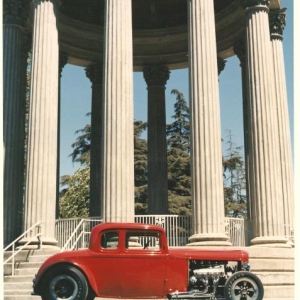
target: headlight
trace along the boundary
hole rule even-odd
[[[251,270],[250,269],[250,266],[248,262],[245,262],[243,265],[243,269],[247,271]]]

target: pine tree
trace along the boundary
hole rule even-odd
[[[167,155],[168,163],[168,187],[169,209],[170,214],[189,215],[191,210],[191,188],[190,165],[190,147],[189,130],[190,126],[189,119],[189,109],[183,94],[174,88],[171,93],[176,96],[176,101],[174,105],[174,114],[172,117],[175,121],[171,124],[167,125],[167,137],[168,151]]]
[[[223,158],[223,173],[225,209],[225,215],[229,217],[246,217],[247,201],[246,190],[246,186],[245,167],[243,159],[241,152],[242,151],[242,147],[235,146],[235,144],[233,141],[233,136],[230,130],[228,130],[228,139],[227,143],[228,147],[226,150],[226,154]]]
[[[147,151],[147,141],[141,138],[141,135],[146,128],[147,127],[147,123],[140,121],[135,121],[134,124],[134,163],[135,185],[135,214],[145,214],[147,209]]]

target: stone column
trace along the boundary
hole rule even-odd
[[[56,191],[57,189],[56,196],[56,219],[60,218],[59,217],[59,201],[60,181],[60,134],[61,114],[61,82],[62,72],[65,65],[67,64],[68,60],[68,56],[66,53],[60,52],[59,55],[59,82],[58,103],[58,109],[57,136],[57,182]]]
[[[29,127],[27,157],[25,223],[26,230],[41,220],[42,224],[42,231],[43,235],[42,240],[44,245],[51,245],[56,244],[55,235],[55,217],[57,174],[57,159],[58,103],[58,91],[59,53],[57,23],[57,17],[58,9],[56,0],[35,0],[33,3],[33,37],[30,96]]]
[[[272,47],[273,55],[274,73],[275,79],[274,84],[276,100],[277,114],[278,133],[280,156],[278,163],[280,167],[282,192],[283,209],[285,236],[291,236],[291,230],[294,230],[294,185],[292,161],[292,156],[290,132],[288,109],[287,103],[288,101],[287,97],[285,73],[283,49],[282,43],[283,39],[283,31],[285,27],[285,9],[272,11],[269,16]]]
[[[148,214],[168,214],[168,202],[167,157],[166,132],[166,120],[165,97],[165,87],[166,83],[169,78],[170,70],[165,66],[152,66],[144,67],[144,77],[148,86],[148,165]]]
[[[249,126],[249,137],[248,141],[249,157],[249,170],[251,197],[250,201],[252,206],[251,211],[254,221],[253,228],[254,239],[251,241],[253,245],[275,246],[284,247],[287,241],[284,236],[283,204],[282,199],[281,178],[279,170],[279,157],[278,121],[276,109],[276,98],[274,86],[274,70],[270,37],[268,14],[269,10],[268,6],[270,2],[269,0],[262,0],[252,1],[244,1],[246,27],[247,59],[247,106]]]
[[[192,205],[193,227],[194,235],[189,238],[190,244],[194,246],[219,245],[230,245],[229,238],[225,233],[224,216],[225,218],[222,172],[222,159],[220,123],[217,58],[216,53],[215,21],[214,16],[214,0],[188,0],[189,22],[189,61],[190,95],[191,131]]]
[[[3,97],[3,137],[4,141],[3,157],[4,169],[3,177],[4,181],[3,200],[3,204],[4,246],[8,245],[22,233],[23,219],[23,198],[24,176],[24,145],[25,133],[26,77],[27,60],[29,48],[26,44],[26,35],[23,26],[28,16],[30,7],[29,2],[21,0],[12,1],[5,0],[3,3]]]
[[[253,223],[253,217],[251,211],[251,207],[250,203],[252,198],[251,195],[250,182],[251,178],[249,174],[249,151],[248,147],[249,143],[248,141],[249,137],[249,128],[250,128],[248,115],[247,100],[247,80],[246,57],[246,46],[244,36],[242,38],[237,40],[234,44],[234,49],[233,47],[234,52],[240,60],[241,73],[242,77],[242,83],[243,105],[243,118],[244,140],[244,149],[246,181],[247,205],[247,220],[245,220],[246,228],[246,243],[248,244],[252,238],[253,230],[252,231]]]
[[[103,148],[101,168],[102,172],[102,189],[103,208],[102,206],[103,217],[105,221],[114,221],[119,222],[134,221],[134,149],[133,110],[133,75],[132,30],[132,13],[131,0],[105,0],[104,55],[103,114],[102,132],[103,136]]]
[[[102,133],[101,129],[102,129],[101,125],[103,121],[102,112],[102,87],[103,69],[103,65],[97,62],[92,64],[86,68],[86,76],[91,80],[92,84],[92,97],[91,120],[91,140],[90,163],[90,197],[89,216],[97,216],[102,216],[101,207],[101,166]]]

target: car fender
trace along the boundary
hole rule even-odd
[[[36,292],[38,292],[40,288],[40,286],[42,279],[45,275],[47,273],[54,268],[61,265],[72,266],[73,266],[80,270],[86,278],[90,287],[92,288],[96,295],[98,290],[96,282],[94,277],[92,273],[89,268],[88,268],[82,264],[75,261],[69,260],[62,260],[60,261],[47,266],[47,268],[43,269],[42,273],[38,274],[38,275],[34,283],[36,287]]]

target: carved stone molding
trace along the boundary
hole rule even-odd
[[[233,48],[234,52],[237,56],[242,64],[246,63],[245,62],[246,54],[246,44],[244,40],[243,39],[239,39],[234,43],[234,47]]]
[[[284,9],[276,10],[271,10],[269,14],[270,31],[272,35],[273,34],[283,35],[283,31],[286,25],[286,12],[285,14],[286,8],[282,8]]]
[[[150,66],[146,66],[143,70],[144,78],[148,86],[157,85],[162,85],[164,86],[169,78],[170,73],[169,68],[163,65],[154,65]]]
[[[30,8],[30,6],[29,1],[23,0],[4,0],[3,5],[3,21],[4,25],[11,24],[22,26],[25,24],[29,14]]]
[[[67,63],[68,61],[68,57],[67,53],[61,52],[59,54],[59,74],[61,77],[62,71],[64,67]]]
[[[32,43],[32,34],[27,32],[22,35],[22,53],[27,54],[31,51]]]
[[[218,75],[220,75],[220,74],[224,69],[227,61],[221,58],[217,57],[218,71]]]
[[[86,73],[86,75],[90,80],[93,84],[97,84],[98,83],[102,84],[103,70],[103,66],[102,64],[98,62],[95,62],[89,66],[85,69]]]
[[[271,1],[269,0],[244,0],[242,4],[243,8],[245,9],[251,7],[259,6],[261,5],[265,6],[269,6],[269,5]]]

